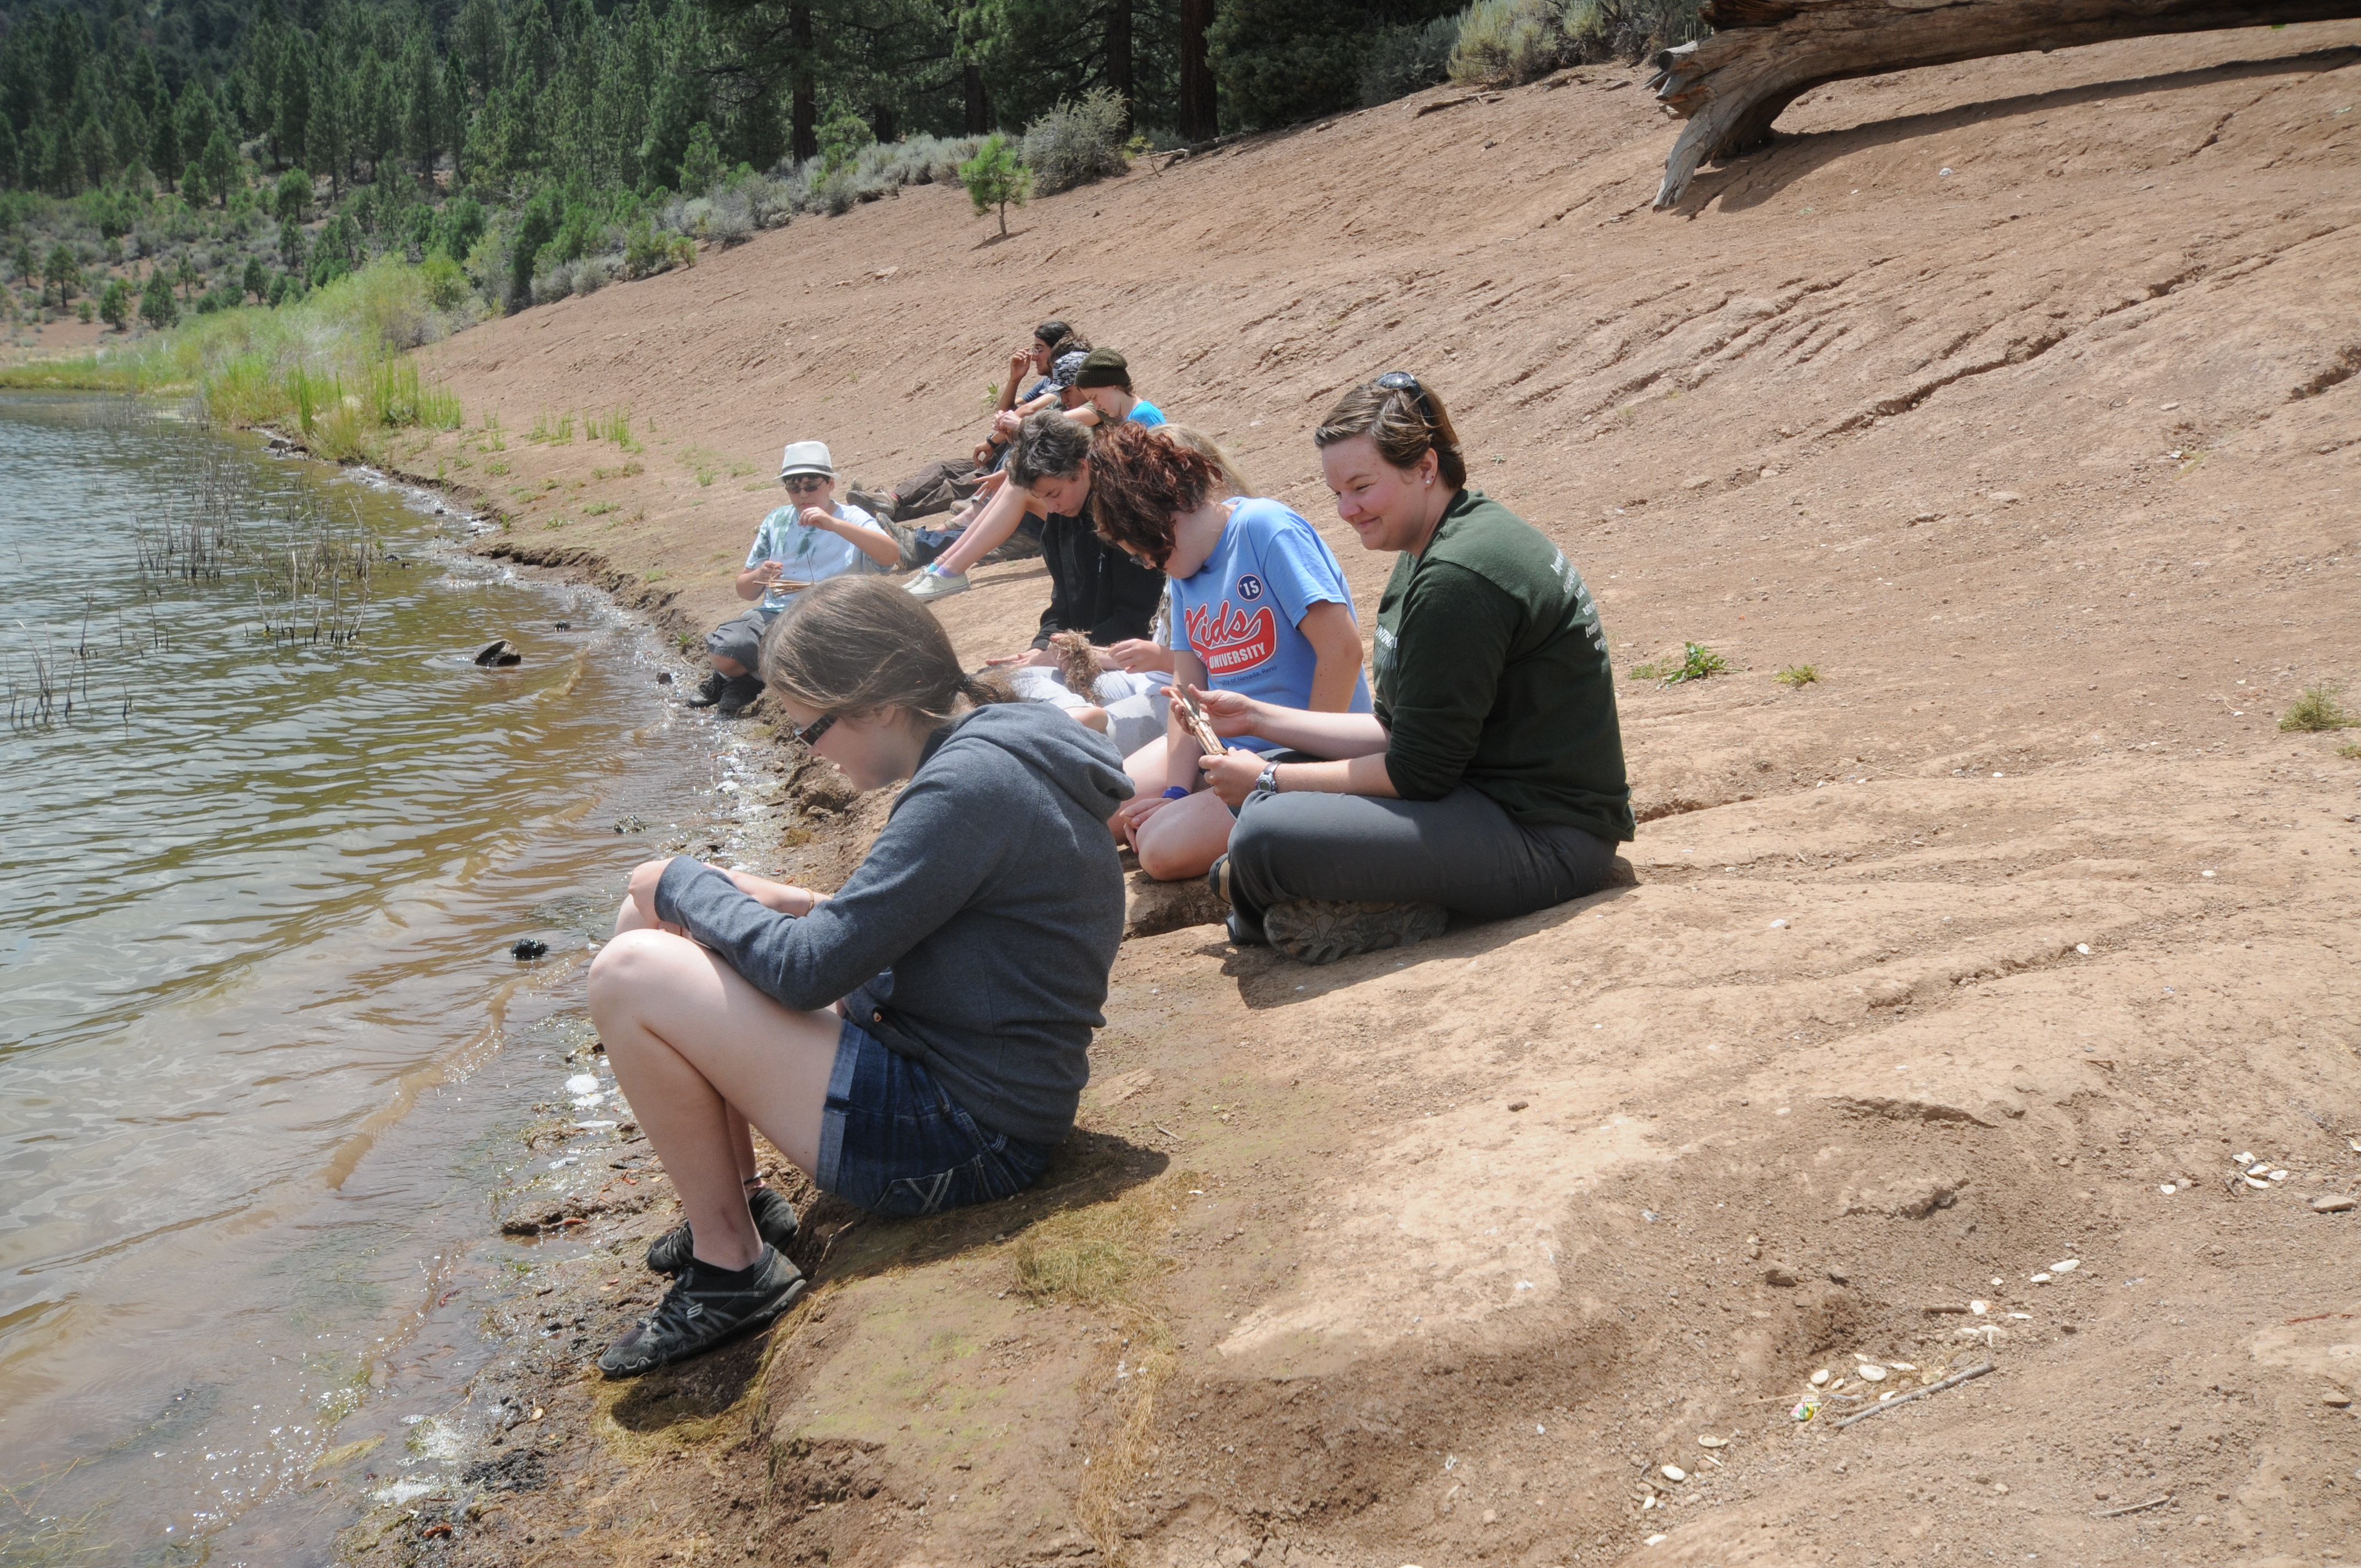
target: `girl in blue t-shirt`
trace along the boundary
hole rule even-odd
[[[1127,422],[1100,433],[1091,450],[1093,519],[1102,536],[1170,579],[1175,685],[1234,691],[1265,701],[1323,711],[1370,712],[1358,633],[1342,566],[1309,521],[1276,500],[1221,497],[1219,466],[1205,455],[1164,433]],[[1202,783],[1198,747],[1181,728],[1176,706],[1165,737],[1126,760],[1137,792],[1115,818],[1149,875],[1167,882],[1202,874],[1225,848],[1235,817]],[[1278,749],[1251,736],[1233,744],[1259,751]]]

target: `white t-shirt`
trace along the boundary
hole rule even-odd
[[[759,528],[745,565],[749,571],[769,560],[783,563],[782,581],[810,585],[849,573],[884,571],[848,538],[821,529],[807,526],[799,521],[801,507],[791,503],[772,510]],[[851,522],[890,540],[892,536],[862,508],[832,501],[830,513],[840,521]],[[766,593],[759,607],[772,611],[785,608],[796,590],[775,587]]]

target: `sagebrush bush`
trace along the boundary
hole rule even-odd
[[[1450,79],[1459,83],[1516,83],[1532,81],[1558,68],[1570,58],[1565,0],[1478,0],[1461,16],[1458,36],[1448,65]]]
[[[1531,82],[1563,66],[1619,58],[1636,61],[1660,49],[1700,38],[1707,29],[1699,15],[1700,0],[1479,0],[1459,17],[1459,36],[1448,67],[1451,79],[1464,84]]]
[[[1125,147],[1123,103],[1113,92],[1094,88],[1076,99],[1063,103],[1028,126],[1022,142],[1022,161],[1034,171],[1034,193],[1046,196],[1103,178],[1126,172],[1129,167]]]
[[[1411,25],[1384,29],[1375,39],[1362,67],[1359,86],[1362,104],[1371,107],[1445,81],[1460,34],[1461,17],[1453,16],[1436,18],[1422,26]]]
[[[1708,30],[1699,14],[1700,0],[1573,0],[1565,8],[1565,32],[1573,44],[1572,56],[1587,62],[1614,58],[1639,60],[1658,50],[1698,38]]]

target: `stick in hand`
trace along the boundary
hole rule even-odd
[[[1202,708],[1183,684],[1176,684],[1170,688],[1172,700],[1180,708],[1183,727],[1197,742],[1205,755],[1222,756],[1227,750],[1226,745],[1215,732]]]

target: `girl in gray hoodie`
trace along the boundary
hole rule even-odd
[[[778,1250],[794,1236],[793,1210],[757,1181],[748,1125],[757,1127],[821,1189],[883,1213],[907,1215],[1005,1197],[1034,1181],[1071,1127],[1124,921],[1123,881],[1106,821],[1132,789],[1113,743],[1052,707],[1013,701],[1005,686],[965,675],[933,615],[883,580],[857,576],[821,584],[764,640],[762,674],[802,740],[864,790],[907,780],[868,857],[832,897],[678,857],[642,864],[589,978],[590,1007],[620,1088],[679,1192],[688,1222],[651,1248],[650,1264],[680,1276],[660,1307],[600,1359],[609,1376],[628,1376],[688,1356],[777,1317],[802,1293],[806,1281]]]

